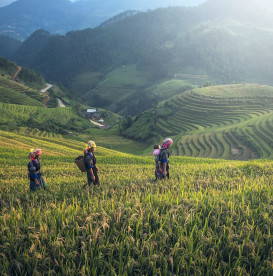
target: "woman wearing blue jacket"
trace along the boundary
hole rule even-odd
[[[96,144],[94,141],[90,141],[89,140],[88,145],[84,152],[84,163],[87,174],[87,182],[89,186],[94,185],[100,185],[99,177],[98,174],[98,170],[96,166],[96,158],[95,156]]]
[[[31,152],[29,154],[29,158],[30,160],[28,164],[28,175],[30,182],[30,191],[35,191],[43,187],[44,187],[44,182],[41,175],[41,167],[40,158],[42,154],[42,150],[41,149],[37,149],[35,150],[31,150]]]

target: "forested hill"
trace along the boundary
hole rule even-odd
[[[0,8],[0,34],[8,35],[20,39],[24,39],[38,29],[42,28],[53,33],[57,33],[61,34],[73,30],[83,29],[84,28],[97,26],[109,18],[127,10],[143,10],[150,9],[172,5],[185,5],[183,4],[194,5],[202,2],[205,0],[175,0],[171,1],[165,0],[129,0],[109,0],[105,1],[95,0],[80,0],[76,1],[62,0],[19,0],[15,1],[3,2],[5,3],[14,2],[7,6]]]
[[[136,101],[143,96],[140,92],[160,82],[172,79],[189,80],[199,80],[198,85],[208,81],[214,83],[256,82],[268,84],[272,84],[273,58],[272,53],[273,29],[270,24],[265,24],[271,17],[270,8],[263,17],[257,17],[255,11],[259,14],[263,11],[263,7],[258,0],[252,0],[249,7],[246,0],[233,1],[231,6],[229,0],[210,0],[205,4],[198,7],[186,8],[169,8],[140,13],[94,29],[88,29],[81,31],[71,32],[64,36],[58,35],[51,35],[43,31],[36,32],[27,40],[23,44],[15,56],[15,60],[19,63],[38,70],[49,80],[61,83],[70,89],[72,94],[75,94],[91,104],[107,107],[111,106],[112,111],[119,112],[121,106],[126,106],[128,94],[133,95]],[[114,106],[109,102],[119,100],[119,104]],[[123,70],[128,73],[125,83]],[[134,91],[127,94],[126,89]],[[122,90],[122,94],[115,94]],[[117,87],[118,92],[114,91]]]
[[[2,56],[9,59],[10,58],[14,55],[14,54],[20,47],[22,42],[21,42],[18,40],[4,35],[0,35],[0,56]]]

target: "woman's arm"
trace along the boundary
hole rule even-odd
[[[38,169],[34,166],[33,162],[30,162],[28,165],[28,169],[30,178],[34,180],[35,183],[38,187],[40,184],[40,182],[38,178],[38,172],[40,172],[36,170]]]
[[[162,166],[163,171],[163,175],[166,176],[167,174],[167,163],[163,163]]]
[[[92,181],[95,183],[95,176],[92,168],[89,169],[89,170]]]

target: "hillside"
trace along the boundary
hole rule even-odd
[[[136,115],[146,109],[153,107],[157,102],[155,97],[149,95],[150,88],[167,81],[174,80],[184,81],[192,85],[241,83],[245,82],[267,84],[272,85],[272,37],[272,24],[265,24],[271,17],[270,8],[264,17],[257,17],[253,11],[262,12],[263,10],[257,1],[252,1],[250,7],[241,12],[247,1],[241,0],[236,2],[231,8],[227,8],[229,1],[222,0],[216,5],[217,9],[213,9],[215,1],[211,0],[201,6],[189,8],[184,7],[159,9],[135,14],[96,28],[70,32],[65,35],[53,35],[41,30],[34,33],[24,42],[13,58],[19,63],[41,72],[49,81],[61,83],[67,90],[70,95],[90,105],[97,105],[125,115]],[[133,98],[136,102],[134,113],[131,103]]]
[[[14,130],[20,127],[36,128],[40,130],[64,134],[66,134],[70,131],[75,131],[79,132],[89,128],[90,124],[88,120],[84,119],[78,115],[70,108],[51,108],[31,106],[0,103],[0,109],[2,114],[0,121],[0,129],[12,129]]]
[[[43,106],[43,97],[40,92],[40,89],[44,87],[45,83],[44,79],[38,74],[28,69],[20,67],[14,63],[0,57],[0,102],[3,103],[18,104],[34,106]]]
[[[94,139],[99,141],[101,145],[105,146],[112,149],[117,149],[121,151],[126,152],[141,154],[147,145],[130,140],[120,136],[119,124],[124,120],[120,115],[101,108],[97,109],[97,113],[92,124],[87,117],[86,110],[88,107],[70,99],[63,90],[56,85],[48,86],[40,75],[28,69],[21,67],[14,63],[0,57],[0,113],[1,111],[0,126],[0,130],[12,130],[30,137],[40,132],[42,137],[50,135],[53,137],[64,135],[72,137],[77,140],[82,139],[90,139],[90,135]],[[99,118],[104,120],[104,126],[101,130],[94,124]],[[60,100],[66,103],[67,107],[60,107]],[[50,88],[47,92],[43,92],[46,86]]]
[[[157,142],[160,138],[167,136],[171,136],[175,138],[175,145],[173,149],[174,153],[183,155],[233,159],[272,158],[273,154],[272,148],[273,140],[271,133],[273,129],[273,87],[250,84],[240,84],[236,85],[218,86],[195,89],[181,94],[161,103],[155,108],[144,113],[136,118],[132,125],[122,133],[128,137],[143,141],[150,141],[151,144]]]
[[[34,71],[24,67],[22,67],[13,62],[4,58],[0,57],[0,71],[1,77],[6,78],[8,82],[9,81],[14,82],[12,83],[16,86],[15,81],[19,85],[23,85],[38,90],[44,87],[45,85],[45,81],[43,77],[41,75]]]
[[[91,126],[87,119],[82,118],[73,111],[72,108],[47,108],[46,105],[53,101],[53,97],[52,93],[58,91],[58,87],[51,88],[51,93],[41,93],[41,89],[46,86],[45,80],[40,75],[35,72],[25,68],[23,68],[14,63],[0,57],[0,113],[1,111],[0,126],[1,129],[14,130],[22,127],[35,128],[46,131],[51,131],[57,133],[67,133],[72,130],[79,131]]]
[[[20,47],[22,43],[22,42],[17,39],[3,35],[0,34],[0,56],[4,57],[9,59],[12,58],[17,51]]]
[[[198,271],[202,275],[207,274],[232,275],[238,273],[248,275],[270,275],[271,271],[272,220],[270,215],[272,196],[272,162],[259,161],[251,162],[231,162],[219,160],[172,157],[171,180],[156,183],[152,182],[154,163],[152,156],[145,158],[124,154],[98,147],[97,152],[98,166],[100,170],[101,186],[88,189],[83,187],[85,183],[85,176],[75,167],[74,158],[82,153],[85,141],[76,141],[55,137],[44,139],[38,136],[33,138],[8,132],[0,131],[0,216],[1,272],[5,274],[24,275],[42,274],[87,275],[130,275],[134,274],[147,275],[163,274],[170,275],[188,275]],[[43,148],[42,171],[48,185],[48,190],[29,193],[26,172],[27,157],[29,149],[35,147]]]
[[[43,97],[39,94],[39,92],[29,88],[23,85],[13,81],[7,78],[3,77],[0,76],[0,102],[5,103],[18,104],[34,106],[43,106],[42,101]]]
[[[172,96],[193,88],[193,85],[187,81],[176,79],[168,79],[157,82],[151,80],[147,74],[137,69],[135,65],[124,65],[112,71],[105,75],[93,73],[84,73],[74,79],[73,80],[70,87],[71,91],[76,91],[70,96],[74,97],[77,96],[77,99],[95,106],[100,106],[106,108],[123,115],[136,115],[152,107],[161,101],[167,99]]]

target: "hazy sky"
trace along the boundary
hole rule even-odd
[[[161,0],[162,4],[163,2],[167,3],[164,5],[177,5],[181,4],[182,5],[190,5],[195,4],[199,2],[202,2],[202,0],[168,0],[163,1]],[[0,7],[4,6],[16,1],[17,0],[0,0]],[[78,0],[71,0],[70,1],[74,2],[76,1],[80,1]],[[89,0],[91,1],[93,0]],[[131,0],[127,0],[129,1]],[[150,0],[146,0],[148,1]],[[206,0],[203,0],[204,1]]]
[[[14,1],[12,0],[0,0],[0,7],[3,6],[4,6]]]

